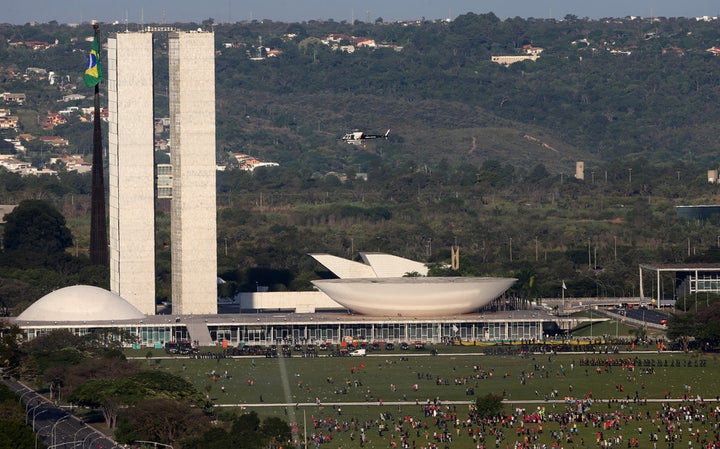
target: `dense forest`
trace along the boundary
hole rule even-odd
[[[415,23],[311,22],[290,24],[274,22],[175,24],[178,29],[213,29],[216,37],[217,160],[228,169],[218,173],[218,254],[222,296],[267,285],[273,290],[311,288],[309,281],[327,275],[306,253],[323,251],[353,259],[359,251],[382,251],[436,264],[436,274],[516,276],[519,280],[511,293],[528,299],[558,296],[564,280],[570,296],[637,296],[638,263],[720,261],[718,219],[701,222],[679,219],[674,208],[680,204],[717,204],[718,186],[707,182],[707,170],[717,168],[720,83],[719,58],[709,50],[720,44],[719,22],[680,18],[584,20],[570,15],[561,20],[508,18],[468,13],[449,21],[422,21]],[[1,132],[9,139],[20,133],[42,135],[39,116],[71,105],[90,106],[92,99],[80,82],[92,28],[51,24],[0,25],[0,92],[27,93],[25,105],[2,105],[20,118],[22,130]],[[0,203],[14,205],[25,199],[43,199],[64,216],[74,239],[65,252],[78,260],[17,268],[17,254],[0,259],[0,299],[16,313],[39,295],[68,283],[81,282],[89,238],[89,177],[58,169],[59,176],[24,177],[4,171],[0,175]],[[158,302],[169,298],[169,218],[166,208],[157,207]],[[77,116],[50,132],[69,140],[68,153],[91,154],[92,126]],[[166,37],[155,33],[156,117],[167,117],[167,78]],[[248,172],[237,170],[230,153],[243,153],[281,165]],[[354,129],[390,133],[389,138],[350,146],[338,138]],[[527,46],[544,49],[538,59],[504,66],[490,61],[493,55],[520,55]],[[49,165],[55,150],[31,141],[22,157],[36,165]],[[373,39],[379,47],[341,51],[326,42],[334,34],[347,46],[357,37]],[[453,243],[462,247],[459,272],[445,269]],[[59,73],[61,83],[27,75],[31,66]],[[102,38],[140,26],[101,24]],[[42,52],[16,43],[29,41],[54,43]],[[85,93],[89,98],[58,104],[69,93]],[[575,179],[575,162],[585,162],[584,179]],[[92,270],[92,284],[107,283]],[[0,153],[13,152],[4,141]]]

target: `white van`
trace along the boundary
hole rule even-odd
[[[357,350],[350,352],[350,356],[365,356],[366,354],[366,349],[357,349]]]

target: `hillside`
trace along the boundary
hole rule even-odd
[[[453,164],[468,163],[478,166],[488,160],[498,160],[518,166],[530,168],[540,162],[554,172],[573,172],[575,161],[583,160],[589,163],[595,160],[596,156],[566,143],[551,130],[498,117],[479,108],[452,101],[429,100],[409,101],[399,98],[365,95],[350,96],[346,95],[320,94],[315,95],[293,94],[283,95],[281,105],[277,105],[277,98],[269,95],[253,95],[252,101],[257,110],[275,108],[275,115],[291,117],[291,124],[276,127],[271,120],[251,117],[221,123],[219,133],[227,133],[227,140],[237,139],[237,144],[246,151],[285,165],[310,167],[316,170],[343,169],[351,165],[358,171],[366,171],[368,160],[378,157],[402,163],[427,164],[434,167],[442,158]],[[372,132],[392,131],[387,140],[370,141],[361,146],[350,145],[338,139],[342,134],[355,128]],[[230,110],[234,106],[221,95],[218,110]],[[311,132],[305,131],[303,126],[312,124],[314,120],[318,123]],[[268,133],[273,137],[272,145],[265,145]],[[347,129],[348,123],[352,123],[354,127]]]
[[[716,165],[718,120],[720,115],[715,105],[720,96],[719,57],[720,36],[714,23],[687,19],[619,19],[591,22],[570,17],[565,20],[499,20],[492,15],[466,14],[449,23],[429,23],[404,27],[394,24],[344,24],[346,44],[359,35],[382,42],[390,36],[403,50],[357,48],[351,53],[316,42],[310,51],[307,37],[280,34],[273,42],[280,54],[260,61],[242,60],[236,47],[221,50],[217,59],[219,91],[226,104],[242,105],[244,113],[289,130],[292,141],[304,151],[332,143],[332,138],[354,128],[373,130],[399,129],[398,154],[412,154],[437,163],[438,148],[446,147],[442,157],[463,161],[479,128],[508,128],[521,137],[528,134],[569,155],[566,162],[543,158],[557,171],[574,159],[606,163],[617,159]],[[498,146],[493,132],[476,141],[478,155],[521,162],[526,156],[538,157],[531,146],[513,144],[513,139],[503,138],[508,147]],[[522,55],[529,49],[542,52],[537,60],[519,62],[506,67],[489,61],[492,55]],[[263,25],[247,24],[241,48],[255,48]],[[244,145],[242,120],[224,132],[240,145]],[[218,41],[234,41],[234,32],[219,25],[216,29]],[[292,144],[281,140],[273,151],[279,158]],[[324,36],[322,25],[313,24],[317,41]]]
[[[562,20],[521,19],[501,20],[492,14],[467,13],[449,21],[410,23],[315,22],[288,24],[268,21],[227,24],[204,22],[200,26],[215,30],[216,44],[218,161],[223,162],[225,151],[244,152],[300,168],[320,171],[353,169],[363,171],[376,154],[397,163],[407,160],[433,165],[442,160],[477,164],[495,159],[521,165],[538,161],[554,172],[572,173],[575,160],[584,160],[588,168],[615,160],[645,160],[664,165],[672,160],[705,168],[717,165],[720,88],[720,34],[715,20],[676,18],[584,20],[569,15]],[[20,129],[35,134],[49,133],[38,128],[44,115],[71,106],[90,107],[90,93],[80,82],[91,28],[42,24],[18,26],[0,25],[0,59],[2,91],[27,93],[27,104],[9,111],[21,117]],[[361,155],[338,147],[337,137],[355,128],[377,133],[392,128],[392,138]],[[167,116],[166,37],[156,32],[156,117]],[[67,123],[49,132],[70,140],[69,152],[84,152],[91,141],[91,127],[71,115]],[[538,59],[504,66],[490,61],[496,55],[524,57],[532,52]],[[102,24],[103,37],[138,25]],[[85,99],[58,103],[64,96],[75,93],[87,95]],[[172,24],[179,29],[195,29],[198,24]],[[50,72],[58,82],[48,83]]]
[[[510,293],[525,298],[558,296],[563,281],[574,296],[636,296],[639,263],[718,262],[717,217],[705,223],[680,219],[674,211],[677,204],[717,204],[718,184],[707,183],[707,170],[718,167],[720,108],[720,39],[717,20],[671,19],[546,20],[528,19],[499,20],[492,15],[466,14],[450,22],[348,24],[335,22],[202,24],[216,32],[217,161],[228,169],[217,173],[219,275],[227,281],[220,293],[226,296],[268,285],[272,290],[311,289],[310,280],[327,275],[306,254],[319,251],[352,258],[360,251],[381,251],[433,263],[447,263],[451,244],[462,247],[460,274],[513,276],[521,280]],[[58,176],[23,176],[0,169],[0,204],[16,204],[24,199],[43,198],[67,216],[76,245],[65,254],[77,267],[62,259],[38,268],[35,256],[0,253],[0,295],[19,307],[53,289],[79,281],[106,286],[108,273],[83,266],[88,240],[89,176],[70,171],[59,156],[91,153],[92,127],[83,109],[92,104],[81,78],[90,30],[55,24],[0,26],[0,92],[25,93],[25,104],[5,103],[0,108],[20,122],[17,130],[2,130],[4,138],[26,135],[65,138],[70,144],[56,148],[32,138],[22,138],[27,152],[15,155],[35,165],[58,169]],[[169,216],[159,204],[156,216],[158,302],[169,299]],[[167,66],[165,34],[155,36],[155,118],[167,117]],[[376,134],[391,130],[388,138],[369,141],[363,146],[347,145],[339,137],[355,128]],[[246,153],[262,161],[280,162],[280,167],[241,171],[232,153]],[[493,55],[523,56],[530,48],[540,58],[504,66],[491,61]],[[157,126],[156,161],[168,160],[167,127]],[[573,178],[575,161],[585,161],[585,181]],[[102,33],[123,32],[128,25],[101,25]],[[196,29],[199,24],[174,24],[181,29]],[[43,130],[47,116],[59,122]],[[8,143],[0,151],[13,152]]]

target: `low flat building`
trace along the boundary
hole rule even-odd
[[[218,301],[217,314],[144,314],[120,296],[96,287],[76,286],[60,289],[41,298],[16,318],[11,319],[31,339],[55,329],[66,329],[77,335],[85,335],[99,330],[118,329],[132,336],[124,345],[135,347],[162,347],[165,343],[175,341],[192,341],[197,346],[229,346],[325,343],[334,345],[349,341],[441,343],[451,341],[475,342],[542,339],[544,326],[556,319],[543,310],[516,310],[490,313],[480,309],[487,304],[487,298],[500,296],[515,280],[510,278],[437,278],[420,276],[404,277],[405,273],[427,273],[427,268],[422,263],[383,253],[361,253],[364,264],[326,254],[311,254],[315,259],[340,276],[335,281],[352,289],[370,285],[380,290],[373,293],[375,304],[386,304],[374,314],[359,308],[363,315],[343,305],[332,296],[321,291],[295,292],[262,292],[243,293],[230,300]],[[400,307],[402,293],[411,284],[419,284],[431,302],[421,298],[432,311],[428,313],[417,304],[418,312],[414,314],[405,307]],[[465,306],[455,310],[443,300],[453,290],[458,290],[465,296],[470,296],[472,314]],[[502,288],[488,295],[488,287],[475,285],[489,280],[493,285],[500,283]],[[400,291],[393,287],[397,282],[402,287]],[[476,296],[483,300],[477,303]]]
[[[476,342],[488,342],[542,339],[545,326],[555,321],[555,317],[541,310],[524,310],[462,314],[439,314],[425,317],[359,315],[343,309],[318,313],[300,313],[285,309],[281,303],[266,303],[263,310],[241,310],[239,303],[219,304],[219,314],[195,315],[175,315],[167,314],[145,315],[119,296],[99,288],[87,286],[74,286],[60,289],[41,298],[19,316],[10,319],[11,323],[18,325],[29,340],[56,329],[64,329],[80,336],[111,329],[123,331],[132,337],[123,345],[136,348],[159,347],[170,341],[192,341],[198,346],[229,346],[324,343],[336,345],[349,340],[391,342],[396,343],[418,341],[435,344],[451,341]],[[267,296],[266,301],[271,301],[272,293],[256,293]],[[300,296],[320,292],[293,292]]]

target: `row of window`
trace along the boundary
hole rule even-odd
[[[209,326],[211,336],[218,344],[225,341],[234,346],[239,346],[244,344],[265,345],[283,343],[299,343],[303,344],[326,342],[336,344],[349,340],[358,341],[381,341],[386,342],[419,341],[437,343],[449,340],[478,341],[487,341],[533,339],[542,339],[542,322],[533,322],[449,323],[413,323],[350,325],[339,324],[287,325],[251,325]],[[128,343],[134,346],[161,346],[168,341],[193,341],[184,325],[177,326],[151,326],[126,328],[137,339]],[[25,329],[29,340],[51,330],[44,328]],[[89,334],[94,329],[86,327],[69,329],[74,333],[81,336]]]

